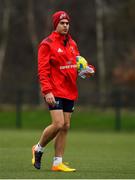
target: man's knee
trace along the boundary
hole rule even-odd
[[[62,129],[66,131],[70,128],[70,123],[64,123],[63,128]]]
[[[62,129],[64,125],[64,122],[63,121],[59,121],[59,122],[54,123],[55,129],[58,130]]]
[[[55,111],[50,111],[52,119],[52,124],[53,124],[55,129],[58,130],[62,129],[64,125],[64,120],[63,111],[61,110],[53,110]]]

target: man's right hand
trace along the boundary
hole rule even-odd
[[[45,96],[45,99],[48,104],[54,106],[55,106],[56,102],[53,94],[50,92],[51,93],[47,93]]]

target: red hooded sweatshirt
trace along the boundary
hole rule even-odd
[[[43,94],[44,95],[50,92],[52,92],[55,97],[59,97],[68,99],[73,100],[77,99],[78,95],[77,84],[76,85],[77,77],[77,73],[76,56],[80,54],[79,53],[77,46],[75,42],[71,37],[70,35],[64,36],[56,32],[52,32],[49,36],[40,43],[38,53],[38,74],[41,87],[41,90]]]

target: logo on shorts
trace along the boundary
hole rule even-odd
[[[58,101],[56,101],[55,105],[58,106],[60,102]]]

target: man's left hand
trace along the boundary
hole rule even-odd
[[[91,65],[89,65],[85,68],[87,69],[84,69],[79,72],[79,76],[84,79],[87,78],[89,78],[95,74],[95,67]]]

